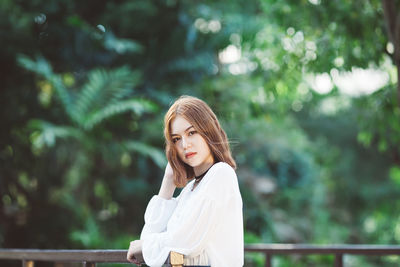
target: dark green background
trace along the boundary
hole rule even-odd
[[[138,237],[143,223],[143,213],[149,199],[158,189],[166,161],[163,153],[162,119],[173,100],[183,94],[201,97],[214,109],[230,138],[244,202],[245,243],[261,242],[331,244],[335,243],[396,244],[400,242],[400,120],[395,63],[387,48],[388,38],[381,1],[314,0],[204,1],[149,0],[89,1],[1,0],[0,5],[0,81],[0,248],[72,249],[81,248],[127,249],[130,241]],[[385,86],[372,94],[353,97],[342,94],[336,86],[327,94],[319,94],[312,90],[306,78],[310,75],[349,71],[354,67],[379,69],[388,72],[392,77]],[[333,258],[329,256],[275,257],[274,266],[332,266]],[[349,257],[345,266],[398,266],[399,257]],[[220,52],[230,45],[241,50],[241,61],[229,64],[221,61]],[[262,266],[262,256],[247,254],[245,266]]]

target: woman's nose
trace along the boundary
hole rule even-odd
[[[182,145],[183,149],[187,149],[190,145],[189,141],[184,137],[182,137]]]

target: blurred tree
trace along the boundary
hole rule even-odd
[[[388,228],[397,229],[399,219],[388,214],[398,214],[400,203],[389,205],[400,188],[399,168],[395,166],[399,153],[399,109],[396,101],[395,78],[374,94],[355,99],[341,95],[335,85],[329,94],[317,94],[308,79],[323,73],[331,82],[333,72],[351,71],[353,67],[382,69],[388,57],[394,57],[397,48],[392,49],[385,31],[385,8],[380,1],[269,0],[251,1],[205,1],[199,2],[150,0],[106,2],[48,1],[38,0],[32,2],[3,0],[0,4],[1,79],[3,84],[0,94],[0,221],[0,246],[49,248],[70,247],[125,247],[143,223],[142,215],[147,201],[158,185],[163,159],[162,113],[174,98],[184,93],[204,98],[216,111],[232,140],[245,206],[246,242],[379,242],[388,243],[400,240],[400,235],[381,234]],[[305,259],[288,258],[278,261],[281,266],[306,266],[311,264]],[[258,257],[248,257],[248,263],[262,264]],[[330,264],[328,259],[316,259],[321,266]],[[393,26],[394,11],[386,17]]]
[[[400,10],[400,2],[398,1],[382,0],[382,4],[386,26],[386,29],[390,42],[387,47],[388,52],[397,68],[397,80],[400,81]],[[397,88],[397,101],[399,107],[400,105],[400,83],[398,83]]]

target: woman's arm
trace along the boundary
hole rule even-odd
[[[171,250],[186,255],[198,255],[203,251],[208,241],[213,234],[218,224],[219,218],[221,213],[221,209],[218,204],[204,199],[199,200],[195,203],[191,203],[194,208],[187,208],[179,218],[174,218],[174,221],[170,221],[167,231],[161,233],[147,234],[142,240],[142,250],[144,259],[147,265],[152,266],[162,266]]]
[[[172,198],[175,190],[176,188],[176,186],[174,182],[174,176],[173,171],[169,163],[168,163],[166,167],[164,175],[158,196],[168,200]]]
[[[144,261],[142,251],[142,241],[140,240],[136,240],[131,242],[128,251],[127,256],[127,260],[132,263],[133,263],[139,266],[144,263]]]
[[[164,175],[158,196],[166,200],[162,200],[164,202],[171,199],[174,193],[176,187],[174,181],[173,171],[169,163],[168,163],[166,167]],[[136,240],[131,242],[129,248],[127,256],[127,260],[138,265],[144,262],[142,252],[142,240]],[[166,210],[171,210],[171,207],[165,207]],[[164,213],[158,210],[158,214],[162,214]],[[155,223],[156,226],[160,223]],[[153,228],[158,228],[156,227],[153,226]],[[147,230],[151,232],[153,231]],[[143,235],[143,230],[142,233]]]

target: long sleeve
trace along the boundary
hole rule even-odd
[[[180,252],[189,258],[206,255],[209,259],[212,267],[234,267],[243,265],[243,233],[242,200],[240,194],[236,175],[233,169],[225,163],[218,163],[212,167],[193,192],[191,189],[193,181],[185,187],[176,203],[172,214],[165,212],[166,203],[158,204],[149,203],[145,217],[146,224],[142,232],[142,250],[144,259],[147,265],[154,267],[162,266],[166,260],[170,251]]]
[[[176,207],[178,202],[177,199],[173,198],[169,200],[162,198],[155,194],[150,201],[146,209],[144,217],[145,221],[145,225],[142,231],[141,235],[141,239],[145,238],[148,234],[153,233],[159,233],[165,231],[168,222]]]
[[[186,255],[196,255],[202,252],[209,238],[213,233],[217,224],[219,216],[219,205],[211,200],[205,199],[199,200],[198,198],[197,205],[190,209],[187,209],[179,216],[172,218],[168,225],[167,231],[163,233],[148,234],[143,240],[143,253],[146,264],[153,266],[162,266],[171,250]]]

